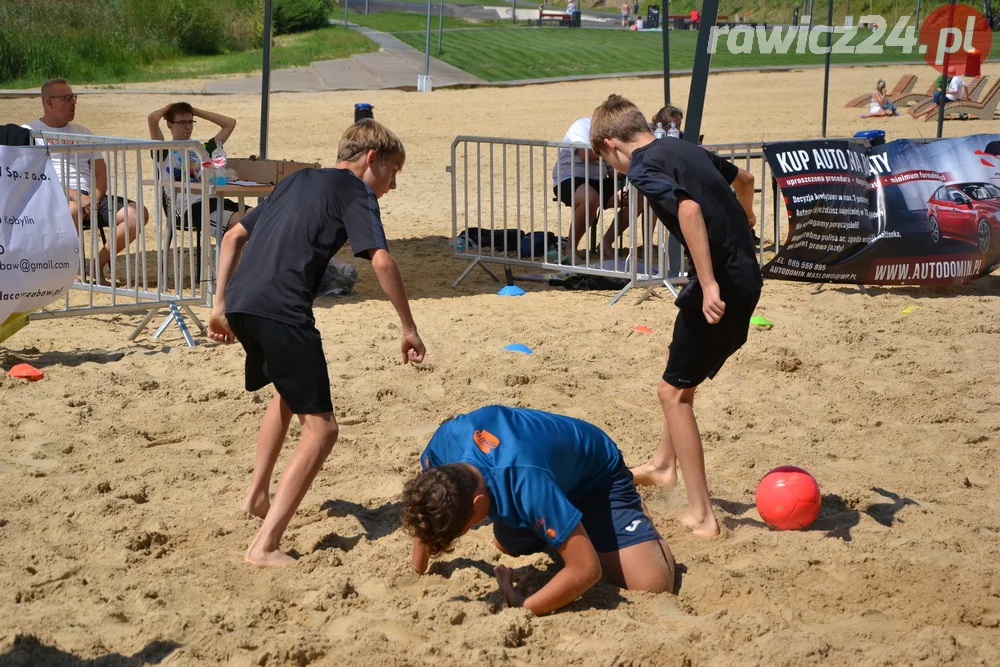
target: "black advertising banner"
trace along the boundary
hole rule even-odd
[[[848,140],[783,142],[764,146],[764,153],[782,193],[789,217],[788,235],[775,258],[763,268],[764,276],[778,279],[859,284],[939,285],[966,282],[985,275],[1000,266],[1000,135],[977,135],[925,143],[901,139],[873,148]]]

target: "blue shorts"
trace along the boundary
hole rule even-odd
[[[604,482],[580,498],[570,499],[571,503],[584,514],[581,521],[597,553],[610,553],[639,543],[661,539],[649,518],[643,512],[641,499],[633,483],[633,475],[622,460],[613,474]],[[507,552],[516,557],[544,551],[552,547],[529,528],[515,528],[501,522],[494,522],[494,536]]]

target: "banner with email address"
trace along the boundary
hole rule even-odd
[[[63,296],[72,284],[77,267],[78,239],[68,207],[67,199],[45,150],[29,147],[0,146],[0,342],[26,324],[28,314]]]
[[[788,234],[777,255],[763,268],[764,275],[771,278],[833,283],[937,285],[966,282],[990,273],[1000,265],[1000,135],[976,135],[924,143],[900,139],[872,149],[849,141],[797,141],[764,145],[764,153],[783,195],[789,219]]]

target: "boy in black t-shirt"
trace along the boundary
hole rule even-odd
[[[388,251],[377,199],[396,187],[395,177],[405,161],[405,150],[396,135],[372,119],[365,119],[347,129],[338,146],[338,161],[334,169],[305,169],[280,182],[269,197],[224,236],[220,253],[218,289],[209,324],[211,338],[229,344],[238,339],[246,351],[246,389],[253,392],[273,382],[277,391],[262,420],[251,483],[242,507],[245,511],[265,519],[246,554],[246,561],[262,567],[294,564],[293,558],[279,551],[280,537],[336,441],[339,432],[333,411],[328,373],[320,336],[312,312],[312,304],[330,259],[348,240],[356,256],[370,259],[380,284],[400,317],[402,328],[401,350],[403,363],[423,361],[425,349],[410,313],[405,289],[395,262]],[[271,476],[293,414],[302,423],[302,438],[283,472],[273,499],[268,499]]]
[[[660,445],[650,462],[633,470],[636,484],[669,485],[675,483],[678,462],[684,475],[689,507],[682,520],[696,535],[713,536],[720,532],[712,509],[704,466],[704,453],[693,410],[693,399],[697,386],[717,373],[727,359],[746,342],[750,318],[758,301],[763,281],[754,253],[751,231],[744,210],[706,151],[695,145],[673,138],[655,140],[642,113],[634,104],[614,94],[595,110],[591,131],[592,148],[634,185],[647,199],[653,211],[684,247],[695,269],[676,302],[679,309],[658,394],[665,419]]]

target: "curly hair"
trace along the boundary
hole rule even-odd
[[[465,464],[448,464],[424,471],[406,483],[403,490],[402,524],[410,535],[418,538],[428,549],[432,557],[450,549],[450,545],[460,534],[473,516],[472,502],[478,485],[477,475]]]

